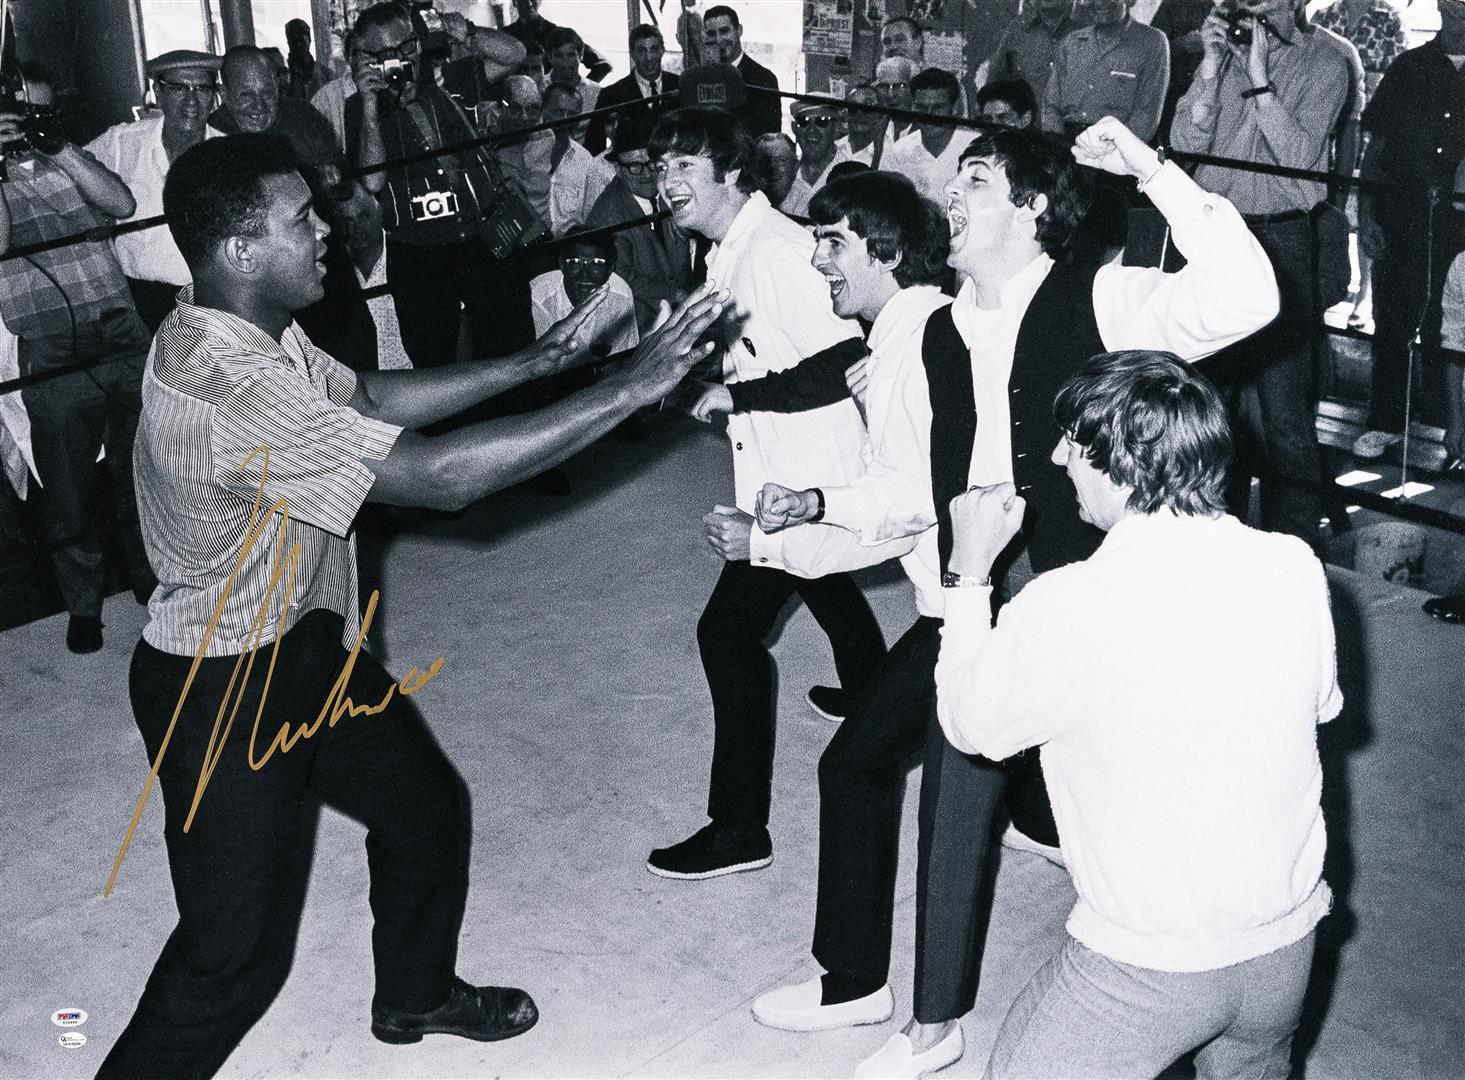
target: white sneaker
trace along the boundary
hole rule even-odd
[[[908,1036],[903,1033],[894,1034],[876,1053],[862,1061],[853,1074],[856,1080],[882,1080],[886,1078],[917,1078],[927,1073],[942,1069],[958,1061],[964,1055],[964,1036],[959,1022],[946,1037],[926,1051],[916,1053]]]
[[[770,991],[756,998],[751,1008],[755,1019],[766,1026],[793,1031],[818,1031],[883,1022],[891,1017],[894,1007],[893,994],[888,985],[871,994],[851,1001],[833,1005],[821,1005],[822,987],[820,975],[811,980]]]
[[[1010,822],[1000,840],[1001,846],[1014,850],[1018,850],[1037,855],[1060,867],[1067,868],[1061,849],[1038,842],[1020,831]]]
[[[1351,451],[1353,456],[1366,459],[1372,459],[1380,457],[1390,449],[1402,442],[1402,433],[1373,430],[1369,430],[1357,437],[1352,444]]]

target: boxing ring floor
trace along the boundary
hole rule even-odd
[[[700,516],[732,491],[726,441],[685,419],[663,417],[643,442],[608,439],[567,465],[575,493],[559,500],[519,489],[487,500],[455,519],[412,514],[385,546],[380,637],[395,675],[444,656],[442,673],[415,698],[472,791],[475,844],[458,970],[473,981],[519,984],[536,996],[543,1018],[530,1034],[498,1045],[435,1036],[407,1048],[379,1044],[368,1033],[371,969],[363,828],[324,809],[293,972],[278,999],[227,1063],[226,1077],[653,1076],[657,1077],[846,1076],[895,1029],[895,1023],[819,1034],[782,1033],[755,1024],[748,1005],[759,992],[817,971],[808,955],[815,887],[818,756],[832,729],[802,702],[806,686],[834,679],[826,641],[802,608],[789,618],[774,649],[781,677],[770,869],[698,883],[662,880],[643,869],[650,848],[678,840],[703,823],[712,720],[693,630],[719,565],[699,550]],[[1340,571],[1332,575],[1347,711],[1322,731],[1330,837],[1329,875],[1340,901],[1324,925],[1305,1033],[1309,1077],[1465,1077],[1465,816],[1462,769],[1465,633],[1419,614],[1421,593]],[[0,634],[4,960],[0,962],[0,1077],[89,1077],[124,1024],[175,917],[155,792],[110,899],[101,892],[148,767],[126,703],[126,667],[145,615],[126,592],[107,601],[105,650],[79,658],[63,650],[64,615]],[[980,997],[965,1023],[967,1057],[941,1076],[978,1077],[1007,1003],[1058,942],[1073,895],[1065,873],[1034,856],[1007,851],[1001,863]],[[899,1021],[909,1014],[914,908],[915,782],[908,783],[892,977]],[[890,642],[914,617],[908,587],[884,569],[862,578]],[[71,1006],[90,1014],[80,1029],[53,1027],[49,1014]],[[64,1029],[89,1037],[79,1050],[57,1045]]]

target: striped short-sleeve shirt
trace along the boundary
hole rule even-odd
[[[229,656],[275,640],[311,610],[326,608],[345,617],[344,645],[353,645],[359,623],[353,520],[375,479],[365,461],[385,459],[402,428],[367,418],[348,405],[356,390],[356,374],[314,346],[293,322],[278,342],[245,319],[194,304],[190,285],[156,334],[143,379],[143,409],[134,449],[134,470],[142,535],[160,584],[151,599],[144,639],[161,651],[182,655]]]

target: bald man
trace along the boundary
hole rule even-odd
[[[317,193],[341,178],[344,159],[329,121],[305,100],[280,96],[272,62],[263,50],[251,45],[236,45],[225,53],[222,65],[223,103],[209,118],[209,125],[226,134],[249,133],[276,133],[287,140],[304,177]]]

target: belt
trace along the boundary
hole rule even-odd
[[[1298,209],[1283,212],[1266,214],[1242,214],[1243,219],[1247,224],[1252,225],[1280,224],[1305,219],[1311,215],[1313,209]]]

